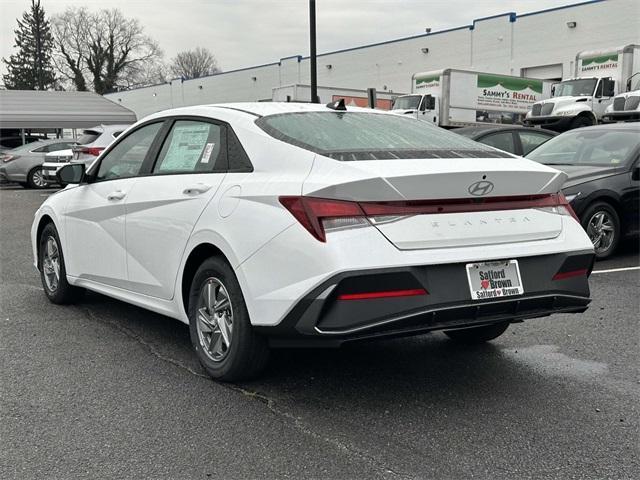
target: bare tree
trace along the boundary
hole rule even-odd
[[[88,27],[89,25],[90,14],[86,8],[73,8],[69,7],[65,12],[54,17],[52,22],[55,46],[54,64],[62,78],[72,83],[74,88],[79,91],[87,91],[87,86],[85,76],[88,72],[86,65]]]
[[[198,46],[196,49],[187,51],[180,52],[172,60],[169,68],[173,75],[187,79],[197,78],[208,75],[221,72],[221,70],[218,66],[216,58],[210,50]]]
[[[71,8],[55,18],[56,47],[59,69],[74,85],[77,90],[86,89],[90,80],[94,91],[101,94],[144,84],[144,80],[157,64],[161,63],[162,53],[157,43],[145,34],[143,27],[137,19],[128,19],[117,9],[103,10],[92,13],[83,8],[75,9]]]

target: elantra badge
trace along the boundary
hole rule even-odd
[[[471,195],[478,196],[482,196],[486,195],[491,192],[494,188],[494,184],[489,181],[479,181],[474,183],[469,186],[468,191]]]

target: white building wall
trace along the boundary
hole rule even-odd
[[[522,69],[547,65],[562,64],[563,78],[574,76],[575,56],[579,51],[606,48],[633,43],[640,44],[640,0],[596,0],[560,8],[520,15],[511,13],[475,20],[468,26],[318,55],[318,85],[362,89],[369,87],[396,92],[410,92],[413,73],[444,68],[464,68],[499,73],[520,75]],[[139,118],[156,111],[181,106],[210,103],[265,100],[270,99],[274,87],[298,83],[309,84],[309,61],[307,57],[294,56],[281,59],[280,62],[227,72],[203,78],[183,81],[178,79],[166,84],[110,94],[105,96],[135,111]],[[568,28],[567,22],[576,22],[576,28]]]

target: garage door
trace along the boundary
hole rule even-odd
[[[555,80],[561,80],[563,77],[563,71],[562,64],[554,64],[550,65],[537,66],[524,68],[521,71],[521,76],[525,77],[542,79]]]

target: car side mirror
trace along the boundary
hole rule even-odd
[[[632,180],[637,181],[639,181],[640,179],[640,165],[637,165],[633,168],[632,173]]]
[[[556,88],[556,84],[553,84],[551,87],[551,96],[554,97],[555,95]]]
[[[69,184],[80,184],[85,176],[85,170],[86,168],[84,163],[71,163],[60,168],[56,173],[56,177],[59,183],[64,185]]]

